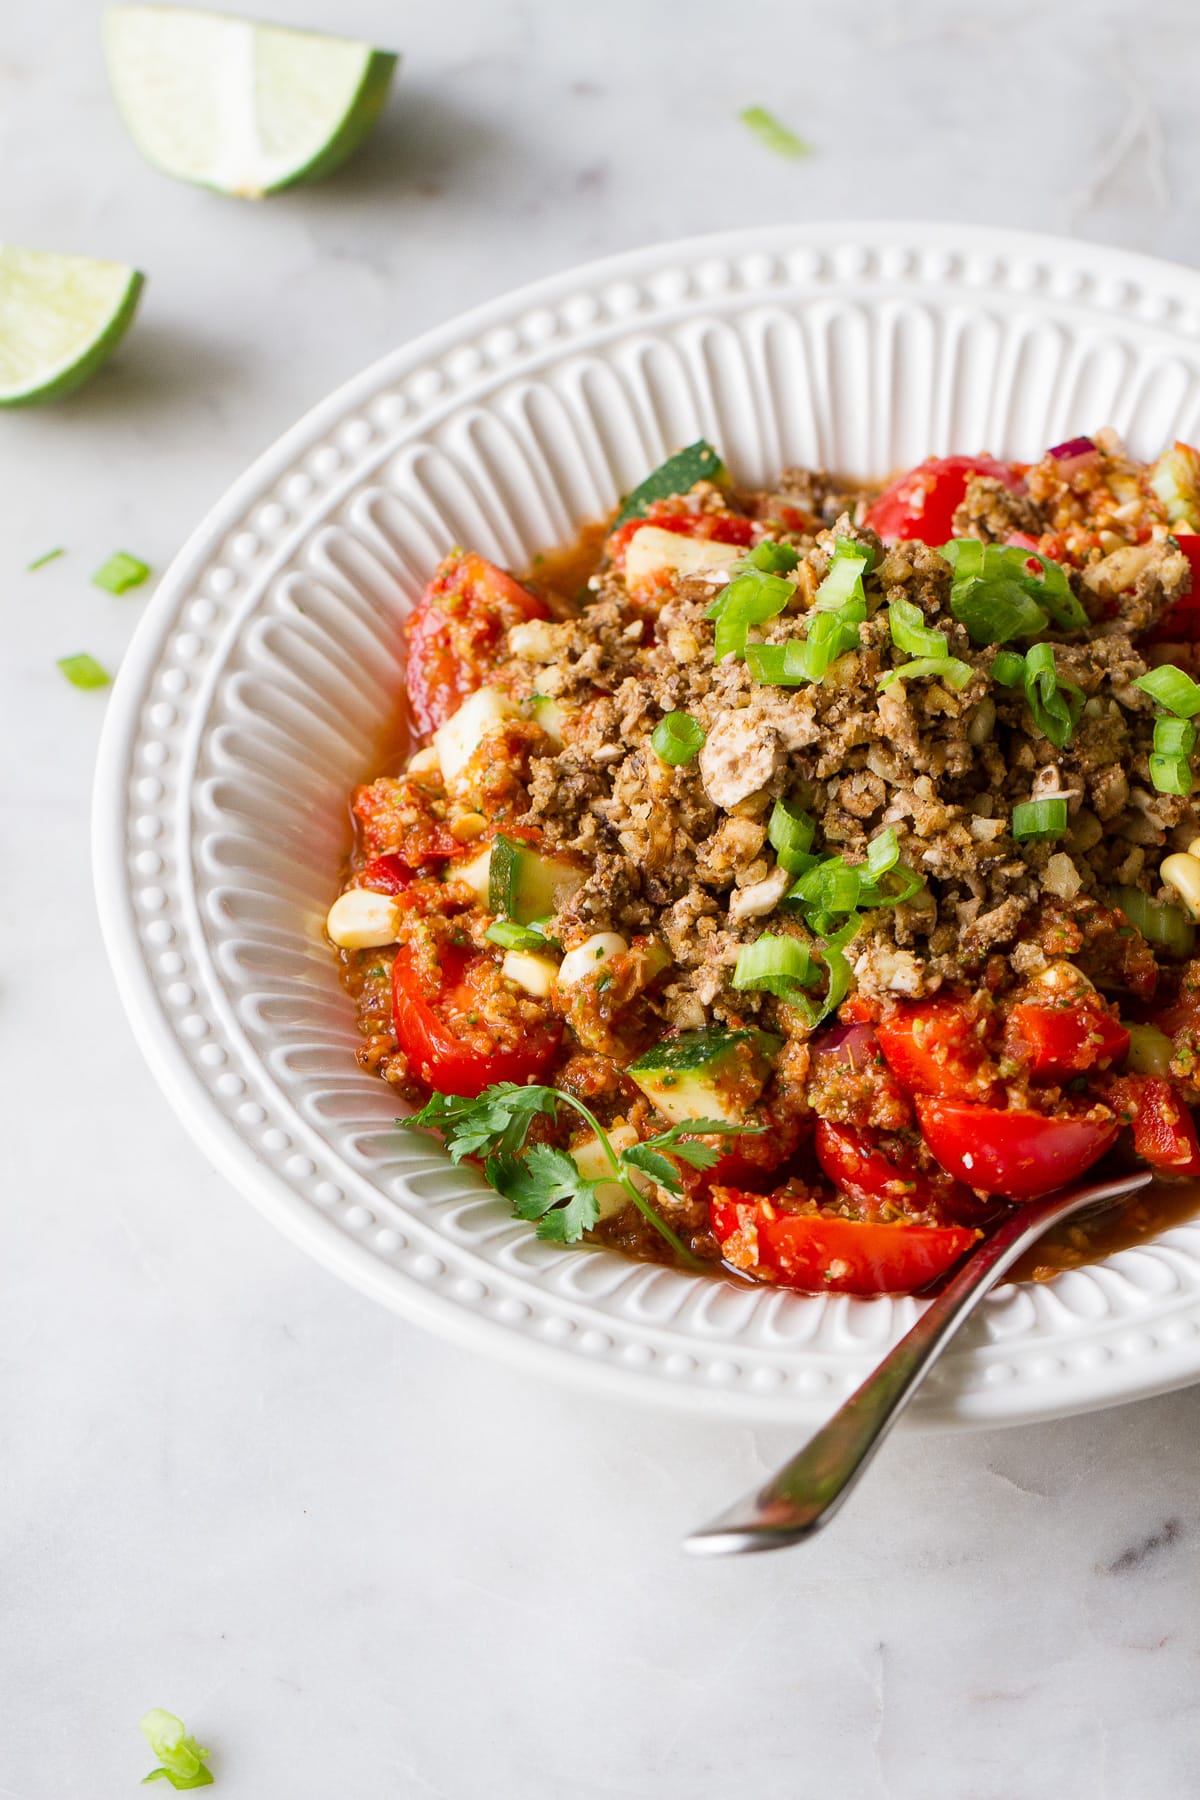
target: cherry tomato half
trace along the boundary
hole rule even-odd
[[[935,1094],[983,1102],[995,1097],[994,1072],[979,1036],[974,1016],[963,1004],[950,998],[902,1004],[876,1025],[876,1036],[887,1062],[909,1094]]]
[[[1090,1167],[1113,1144],[1119,1129],[1119,1121],[1083,1115],[1051,1117],[1019,1109],[1005,1110],[927,1094],[915,1100],[918,1121],[927,1146],[944,1169],[971,1187],[1012,1200],[1032,1199],[1064,1187]]]
[[[929,459],[892,482],[867,509],[864,522],[888,542],[917,539],[936,547],[954,537],[953,518],[965,495],[968,479],[976,474],[996,478],[1015,491],[1022,486],[1023,475],[1015,466],[984,456],[954,456]]]
[[[816,1123],[815,1152],[821,1168],[839,1190],[864,1206],[890,1204],[918,1213],[942,1206],[970,1213],[978,1208],[973,1194],[940,1169],[932,1171],[921,1168],[915,1149],[894,1134],[886,1136],[821,1119]]]
[[[982,1234],[966,1228],[873,1223],[815,1214],[787,1213],[770,1200],[719,1188],[710,1207],[710,1224],[729,1262],[748,1273],[760,1273],[782,1285],[810,1293],[841,1292],[860,1295],[907,1294],[924,1288],[951,1268]]]
[[[1025,1066],[1033,1080],[1060,1080],[1095,1069],[1104,1069],[1124,1059],[1129,1049],[1130,1035],[1098,996],[1083,995],[1068,1005],[1048,1006],[1032,1003],[1019,1003],[1010,1011],[1005,1030],[1005,1051],[1017,1062]]]
[[[497,1043],[479,1019],[479,994],[472,986],[472,974],[491,964],[491,959],[461,946],[443,946],[440,960],[441,986],[433,996],[427,993],[407,944],[399,946],[393,966],[393,1027],[398,1043],[418,1080],[436,1090],[469,1098],[478,1096],[486,1086],[504,1081],[522,1084],[543,1073],[554,1057],[561,1035],[561,1021],[551,1018],[524,1033],[512,1047]]]
[[[413,718],[419,734],[427,735],[446,722],[506,656],[508,628],[525,620],[549,617],[547,606],[513,578],[477,554],[455,551],[443,562],[406,623],[407,659],[406,685]]]

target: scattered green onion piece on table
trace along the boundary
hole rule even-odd
[[[1047,840],[1059,837],[1066,831],[1068,822],[1068,807],[1066,799],[1056,797],[1020,803],[1013,808],[1011,824],[1012,836],[1018,840]]]
[[[799,159],[811,154],[812,146],[785,126],[767,109],[760,106],[752,106],[744,109],[739,115],[741,122],[770,150],[776,154],[792,159]]]
[[[158,1757],[160,1766],[144,1778],[143,1784],[158,1780],[167,1780],[175,1790],[189,1790],[213,1784],[213,1777],[206,1765],[210,1752],[187,1733],[181,1720],[165,1710],[156,1708],[144,1715],[140,1722],[140,1727],[153,1753]]]
[[[651,737],[652,748],[661,761],[673,766],[682,766],[692,763],[705,742],[705,732],[696,719],[685,711],[675,711],[665,715],[655,727]]]
[[[110,684],[111,677],[105,668],[90,653],[80,653],[57,659],[57,666],[74,687],[86,690],[103,688]]]
[[[1174,664],[1165,664],[1154,668],[1135,680],[1133,685],[1147,693],[1170,712],[1180,717],[1189,718],[1200,712],[1200,686]]]
[[[127,594],[131,588],[140,587],[150,574],[150,564],[142,562],[140,557],[131,556],[127,550],[115,550],[106,563],[102,563],[92,578],[92,586],[104,589],[106,594]]]
[[[1162,904],[1153,901],[1138,888],[1118,887],[1112,891],[1111,900],[1124,913],[1130,924],[1151,944],[1162,948],[1179,957],[1186,957],[1191,954],[1195,938],[1195,927],[1182,908],[1170,903]]]
[[[807,813],[780,800],[775,803],[768,826],[768,839],[776,853],[778,864],[789,873],[799,873],[807,866],[816,830],[816,821]]]
[[[973,670],[968,664],[960,659],[947,656],[927,656],[916,658],[886,672],[877,679],[877,687],[884,692],[898,681],[928,677],[934,677],[957,691],[965,687],[972,678]]]
[[[1152,784],[1157,791],[1176,796],[1185,796],[1191,793],[1193,785],[1192,771],[1186,757],[1151,753],[1149,760],[1149,767]]]
[[[888,606],[889,626],[893,642],[898,649],[913,657],[924,658],[944,658],[949,656],[948,641],[944,633],[927,625],[922,610],[914,603],[901,598],[890,602]]]
[[[64,555],[65,551],[61,548],[55,548],[37,558],[27,565],[27,572],[32,572],[37,570],[54,560]]]

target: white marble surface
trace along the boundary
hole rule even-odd
[[[510,1800],[808,1800],[1184,1800],[1197,1792],[1197,1392],[1007,1435],[895,1439],[863,1492],[822,1541],[789,1556],[715,1565],[684,1560],[678,1536],[788,1449],[786,1434],[707,1426],[575,1397],[442,1345],[341,1287],[278,1237],[205,1164],[167,1110],[121,1018],[94,924],[87,869],[88,784],[104,699],[62,684],[53,658],[82,647],[116,663],[140,608],[89,589],[86,574],[118,544],[164,566],[185,533],[245,462],[333,384],[408,335],[520,280],[658,236],[792,216],[953,216],[1070,231],[1187,259],[1199,258],[1197,51],[1188,0],[1142,5],[1131,43],[1118,5],[845,4],[839,7],[567,5],[523,0],[398,9],[379,0],[264,0],[261,12],[400,44],[408,59],[384,125],[357,165],[323,188],[252,206],[172,185],[140,164],[107,101],[92,0],[43,0],[0,19],[0,150],[7,238],[137,261],[151,276],[141,320],[119,361],[78,400],[0,423],[4,646],[0,661],[0,1078],[5,1099],[0,1278],[0,1787],[1,1800],[116,1800],[150,1767],[135,1722],[154,1703],[178,1710],[209,1744],[228,1800],[340,1800],[340,1796]],[[807,163],[775,161],[733,119],[749,103],[769,104],[818,146]],[[33,576],[24,564],[60,542],[71,554]]]

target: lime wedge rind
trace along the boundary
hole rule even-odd
[[[83,385],[113,353],[134,318],[144,281],[142,273],[128,266],[86,258],[0,245],[0,407],[31,405],[58,399]]]
[[[254,199],[327,176],[359,149],[385,104],[398,57],[360,42],[185,8],[117,4],[105,13],[104,43],[110,83],[125,126],[144,158],[165,174],[227,194]]]

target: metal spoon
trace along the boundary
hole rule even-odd
[[[685,1539],[684,1548],[699,1555],[732,1554],[781,1548],[811,1537],[833,1514],[852,1489],[925,1374],[976,1305],[1025,1250],[1054,1225],[1090,1207],[1106,1205],[1146,1186],[1153,1177],[1148,1170],[1026,1203],[992,1237],[985,1239],[878,1367],[805,1446],[767,1484]]]

